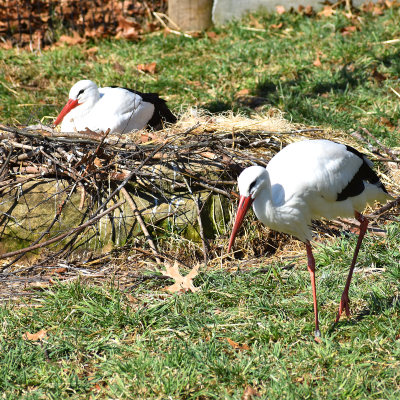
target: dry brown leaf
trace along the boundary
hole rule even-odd
[[[102,168],[103,166],[100,159],[96,157],[94,161],[94,163],[98,168]]]
[[[336,11],[329,5],[325,5],[322,11],[318,12],[318,15],[322,15],[328,17],[332,16],[332,15],[336,14]]]
[[[228,338],[227,339],[228,343],[236,350],[250,350],[249,346],[245,344],[241,345],[239,343],[235,342],[232,340]]]
[[[312,16],[314,11],[313,12],[313,7],[309,5],[308,4],[304,10],[304,14],[308,16]]]
[[[210,31],[212,32],[208,32],[206,33],[208,38],[215,39],[219,37],[219,36],[216,32]]]
[[[21,336],[25,340],[32,341],[36,341],[41,340],[47,337],[47,330],[41,330],[34,334],[27,332]]]
[[[387,76],[383,74],[378,71],[377,71],[376,67],[375,67],[372,72],[372,76],[376,81],[381,82],[387,80]]]
[[[67,268],[63,267],[61,268],[55,269],[53,272],[55,273],[62,274],[66,272],[67,272]]]
[[[257,390],[251,386],[249,385],[248,384],[244,391],[242,398],[242,400],[252,400],[253,398],[253,396],[260,397],[262,397],[261,396]]]
[[[235,94],[236,97],[240,96],[244,96],[249,95],[250,91],[249,89],[243,89],[239,91]]]
[[[153,63],[139,64],[137,65],[137,69],[148,73],[153,74],[156,72],[156,68],[157,64],[156,62],[151,62]]]
[[[344,16],[348,19],[352,19],[356,16],[350,11],[348,13],[344,12],[343,13]]]
[[[278,29],[282,28],[283,24],[281,21],[279,24],[271,24],[270,27],[272,29]]]
[[[373,15],[383,15],[383,11],[379,6],[375,6],[373,10]]]
[[[362,7],[364,12],[372,12],[375,6],[375,4],[374,3],[370,1],[369,3],[365,2]]]
[[[118,62],[115,62],[113,65],[113,69],[118,72],[122,74],[123,73],[125,72],[125,68]]]
[[[9,50],[13,48],[12,42],[10,40],[6,40],[5,42],[0,41],[0,48],[2,48],[6,50]]]
[[[139,300],[130,294],[128,293],[125,294],[125,295],[127,299],[130,303],[138,303],[139,301]]]
[[[293,380],[298,383],[303,383],[304,381],[304,377],[297,377]]]
[[[189,291],[195,292],[201,289],[197,288],[193,285],[193,278],[198,275],[199,269],[199,265],[196,266],[184,277],[180,274],[178,264],[177,262],[171,267],[166,265],[166,270],[165,275],[169,276],[175,280],[175,284],[165,289],[173,293],[178,292],[185,292]]]
[[[313,63],[314,66],[318,67],[322,66],[322,64],[319,57],[319,54],[317,54],[317,58],[316,59]]]
[[[345,27],[340,30],[340,31],[343,36],[351,34],[356,31],[357,27],[355,26],[347,26],[349,27]]]
[[[68,36],[66,35],[62,35],[59,40],[59,43],[65,43],[71,45],[75,45],[84,43],[86,40],[80,36],[78,32],[74,31],[73,33],[73,37]]]
[[[98,52],[99,48],[97,46],[93,46],[95,47],[92,47],[83,51],[85,53],[90,54],[88,55],[93,55]]]
[[[276,11],[278,14],[282,14],[285,13],[286,10],[285,10],[284,6],[279,5],[277,6],[276,7]]]
[[[251,19],[250,25],[258,29],[262,29],[264,28],[263,24],[262,24],[251,14],[249,14],[250,21]]]

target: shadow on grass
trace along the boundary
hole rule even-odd
[[[329,328],[326,333],[330,334],[334,331],[339,327],[353,326],[356,325],[367,317],[371,315],[377,316],[381,315],[390,309],[395,308],[400,308],[400,299],[399,295],[392,296],[388,297],[381,297],[374,293],[369,293],[366,299],[368,302],[368,306],[363,309],[355,315],[354,315],[349,319],[340,321],[337,323],[333,323]]]

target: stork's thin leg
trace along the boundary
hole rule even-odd
[[[315,337],[321,337],[321,334],[319,329],[318,310],[316,291],[315,278],[315,260],[312,253],[312,249],[310,243],[306,242],[307,255],[308,259],[308,270],[310,274],[311,280],[313,299],[314,304],[315,322]]]
[[[353,272],[356,262],[360,247],[364,236],[367,230],[369,220],[362,214],[355,211],[355,217],[360,223],[360,231],[358,240],[353,257],[352,264],[351,264],[347,280],[341,299],[339,306],[338,315],[335,322],[336,324],[338,321],[344,309],[348,318],[350,316],[350,311],[349,306],[350,302],[348,293]]]

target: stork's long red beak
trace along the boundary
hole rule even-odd
[[[79,105],[77,98],[76,100],[69,99],[67,103],[62,110],[55,121],[54,122],[54,126],[56,126],[61,123],[64,117],[73,109]]]
[[[253,202],[251,195],[247,197],[243,196],[240,196],[240,198],[236,216],[229,243],[227,252],[229,253],[231,248],[234,243],[236,237],[244,218],[248,210],[252,204]]]

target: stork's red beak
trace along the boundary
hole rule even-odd
[[[79,105],[77,98],[76,100],[69,99],[67,103],[62,110],[55,121],[54,122],[54,126],[56,126],[61,123],[64,117],[73,109]]]
[[[234,242],[241,225],[246,214],[253,202],[251,195],[247,197],[243,196],[240,196],[240,198],[236,216],[235,221],[229,242],[228,249],[228,254]]]

